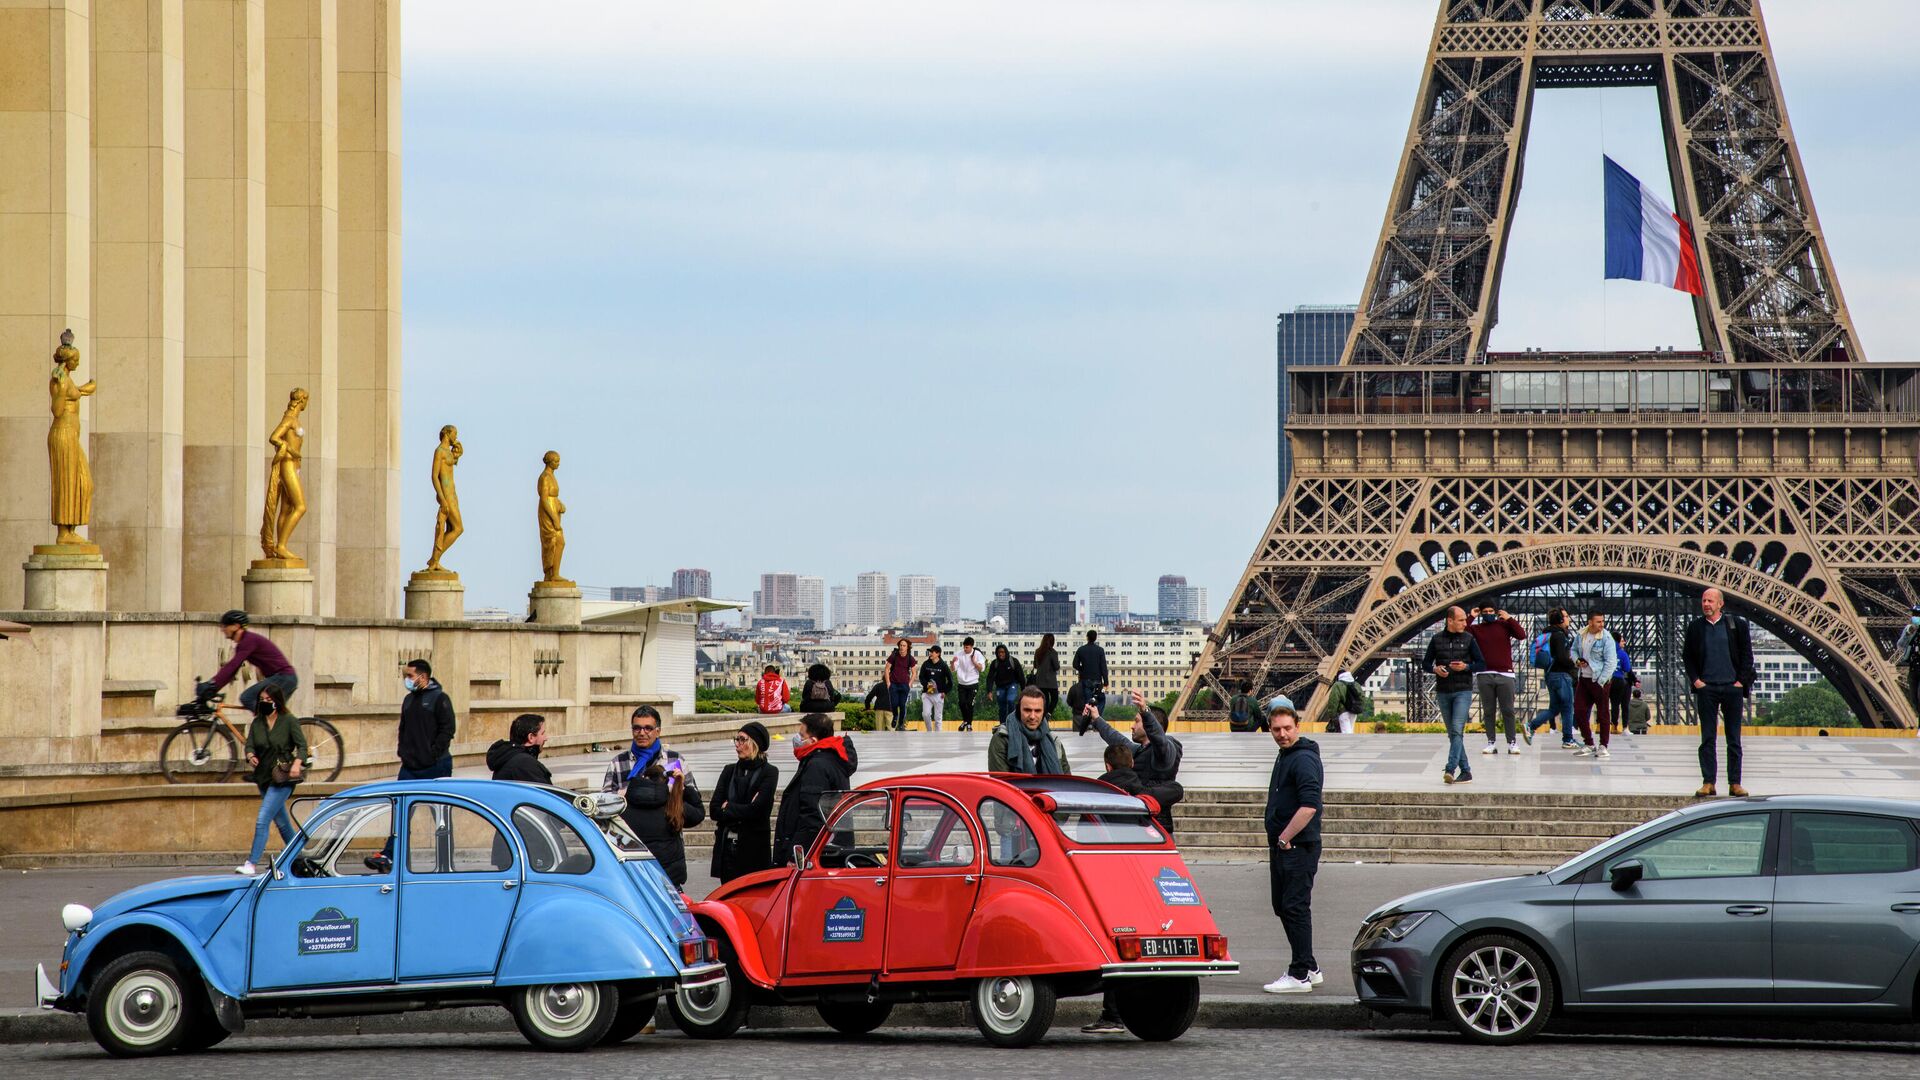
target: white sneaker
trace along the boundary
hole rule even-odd
[[[1581,745],[1575,749],[1575,756],[1591,756],[1595,754],[1595,748],[1587,745]]]
[[[235,868],[234,873],[245,876],[255,876],[258,872],[254,863],[250,861],[243,863]]]
[[[1498,751],[1496,744],[1490,741],[1481,752],[1484,755],[1495,755]]]
[[[1519,755],[1521,750],[1517,742],[1509,740],[1507,751],[1508,755]]]
[[[1312,991],[1313,985],[1310,979],[1298,979],[1286,974],[1278,979],[1263,986],[1265,992],[1276,994],[1307,993]]]
[[[1308,980],[1312,986],[1319,986],[1323,984],[1325,980],[1323,972],[1318,969],[1313,969],[1308,976]]]
[[[1597,757],[1601,759],[1610,759],[1611,756],[1609,747],[1603,746],[1597,750]]]

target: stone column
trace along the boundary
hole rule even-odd
[[[529,593],[529,610],[533,622],[539,625],[553,627],[575,627],[581,622],[583,592],[571,581],[542,581],[535,584]]]
[[[294,387],[307,388],[311,401],[302,421],[305,431],[302,478],[309,511],[291,547],[306,561],[314,578],[312,615],[334,615],[338,492],[337,476],[339,396],[338,343],[338,12],[335,0],[266,0],[266,400],[271,414],[281,407]],[[265,454],[254,463],[264,478]],[[262,506],[249,506],[257,524]]]
[[[339,0],[339,210],[340,222],[339,369],[340,373],[339,498],[336,610],[342,616],[392,618],[398,606],[402,567],[400,557],[400,0]]]
[[[64,328],[73,328],[85,364],[91,369],[91,65],[89,0],[14,0],[0,8],[0,172],[0,373],[0,459],[7,471],[0,488],[0,606],[10,606],[24,598],[23,556],[54,539],[46,440],[51,418],[47,389],[52,353]],[[81,401],[82,432],[91,430],[92,398]]]
[[[177,611],[181,602],[184,285],[184,199],[183,0],[93,0],[93,237],[94,367],[100,385],[88,434],[96,483],[91,536],[114,565],[107,598],[110,610]]]
[[[444,622],[455,622],[464,620],[464,586],[455,572],[422,570],[412,574],[405,588],[405,618],[411,621]]]
[[[186,213],[185,288],[186,299],[185,384],[189,423],[184,437],[185,531],[182,547],[182,607],[189,611],[221,611],[243,605],[239,577],[260,553],[258,536],[265,495],[265,437],[272,421],[266,401],[266,97],[264,0],[185,0]]]

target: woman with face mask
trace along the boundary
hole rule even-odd
[[[247,760],[253,771],[251,778],[262,797],[248,859],[234,870],[250,877],[258,872],[257,865],[263,858],[270,824],[278,829],[284,844],[294,840],[295,831],[286,807],[293,789],[301,780],[311,755],[299,721],[281,706],[277,689],[269,687],[262,690],[259,700],[261,715],[250,724],[247,740]]]

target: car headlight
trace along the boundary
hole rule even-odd
[[[1375,928],[1381,935],[1395,942],[1403,940],[1432,915],[1430,911],[1402,913],[1385,917],[1375,921]]]
[[[75,903],[64,905],[61,915],[64,927],[70,932],[79,932],[85,929],[90,923],[95,913],[87,906]]]

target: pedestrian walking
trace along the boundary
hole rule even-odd
[[[884,673],[881,678],[873,684],[863,700],[863,704],[875,717],[873,730],[884,730],[891,727],[895,714],[891,708],[892,700],[891,692]]]
[[[1060,664],[1055,647],[1055,639],[1053,633],[1045,633],[1034,654],[1029,674],[1033,685],[1043,691],[1046,718],[1051,718],[1059,700],[1059,681]]]
[[[972,731],[976,699],[988,662],[984,654],[976,648],[974,638],[970,636],[964,638],[960,650],[951,662],[961,716],[960,731]]]
[[[286,808],[294,787],[302,780],[306,767],[311,764],[311,753],[299,721],[286,707],[278,685],[264,684],[257,687],[256,706],[258,714],[250,725],[247,738],[247,760],[253,771],[250,778],[260,792],[261,802],[247,859],[234,869],[239,875],[252,876],[258,872],[257,865],[263,859],[270,825],[278,831],[284,845],[291,843],[297,834]]]
[[[998,720],[1003,723],[1015,720],[1017,713],[1017,703],[1025,681],[1025,673],[1017,660],[1013,658],[1005,645],[995,645],[993,660],[989,664],[987,678],[992,690],[997,708]]]
[[[1330,706],[1335,712],[1335,729],[1341,734],[1352,734],[1359,717],[1364,709],[1365,696],[1351,672],[1343,671],[1338,674],[1331,692]]]
[[[1749,623],[1745,619],[1725,613],[1721,590],[1709,588],[1701,596],[1701,616],[1692,620],[1686,629],[1683,648],[1683,666],[1694,691],[1700,727],[1699,759],[1704,785],[1695,793],[1701,797],[1715,796],[1718,769],[1716,736],[1718,727],[1724,722],[1727,748],[1727,777],[1731,796],[1744,798],[1748,791],[1741,785],[1743,757],[1741,733],[1745,703],[1756,676]]]
[[[257,698],[264,687],[273,686],[278,690],[277,699],[283,709],[291,709],[291,699],[299,684],[297,673],[280,649],[268,638],[249,629],[250,618],[247,612],[235,608],[221,615],[221,632],[234,646],[234,654],[211,679],[197,685],[197,696],[203,699],[210,698],[224,688],[245,665],[252,665],[258,680],[240,693],[239,703],[257,716],[264,714]]]
[[[550,785],[552,781],[550,770],[539,759],[539,755],[548,738],[545,719],[537,714],[528,713],[517,716],[510,725],[509,738],[496,741],[487,751],[486,762],[492,773],[492,779]]]
[[[1623,731],[1627,730],[1626,719],[1632,684],[1637,680],[1634,674],[1630,655],[1616,634],[1615,641],[1617,666],[1608,685],[1609,701],[1612,719]]]
[[[1618,662],[1616,643],[1610,632],[1605,629],[1606,615],[1595,610],[1589,614],[1588,622],[1578,636],[1575,647],[1577,674],[1575,689],[1575,705],[1582,743],[1575,753],[1610,759],[1611,706],[1610,684],[1613,670]],[[1599,733],[1597,747],[1595,742],[1594,728],[1596,721]]]
[[[930,732],[941,731],[947,694],[952,690],[954,680],[953,668],[944,660],[940,646],[934,645],[929,647],[927,657],[919,669],[918,681],[922,689],[922,714],[926,730]]]
[[[1071,771],[1065,751],[1058,737],[1047,724],[1046,695],[1037,686],[1022,689],[1018,704],[1018,716],[997,726],[989,743],[987,771],[997,773],[1022,773],[1030,775],[1070,775]]]
[[[1448,609],[1444,628],[1429,640],[1422,666],[1436,675],[1435,694],[1440,714],[1445,725],[1449,747],[1443,778],[1445,784],[1473,783],[1473,777],[1464,747],[1464,731],[1470,714],[1475,674],[1487,666],[1475,637],[1467,633],[1468,615],[1462,607],[1454,606]]]
[[[851,775],[857,770],[857,754],[850,736],[834,733],[832,721],[822,714],[808,713],[801,718],[802,731],[794,740],[793,751],[798,762],[794,777],[783,793],[774,834],[773,860],[776,866],[791,865],[793,848],[809,851],[825,823],[825,815],[831,807],[821,806],[824,795],[849,791]]]
[[[799,705],[801,711],[829,713],[833,712],[842,699],[840,692],[833,686],[831,669],[823,662],[816,662],[808,667]]]
[[[1072,669],[1081,688],[1080,701],[1093,704],[1097,711],[1104,711],[1105,700],[1104,691],[1108,681],[1108,667],[1104,648],[1098,644],[1098,630],[1089,629],[1086,633],[1084,644],[1077,649],[1072,661]],[[1076,705],[1072,708],[1077,716],[1080,707]]]
[[[1306,993],[1325,980],[1313,952],[1311,907],[1313,886],[1319,863],[1324,772],[1317,744],[1301,736],[1297,714],[1289,706],[1271,710],[1268,729],[1279,750],[1271,774],[1264,818],[1270,859],[1270,886],[1273,911],[1280,919],[1291,950],[1291,961],[1286,973],[1263,987],[1268,993]]]
[[[1920,604],[1910,607],[1909,622],[1902,630],[1896,642],[1893,654],[1895,664],[1906,667],[1908,675],[1907,689],[1910,705],[1920,714],[1920,646],[1920,623]]]
[[[783,713],[791,710],[789,686],[781,675],[778,665],[769,664],[764,667],[762,675],[755,689],[756,710],[767,715]]]
[[[742,876],[772,867],[772,815],[779,771],[766,755],[771,742],[767,727],[758,721],[748,721],[732,739],[737,759],[724,767],[713,790],[708,810],[716,826],[710,874],[723,884]]]
[[[894,731],[904,731],[906,724],[906,706],[911,695],[915,663],[910,641],[903,637],[897,641],[895,650],[886,657],[886,676],[893,719]]]
[[[1520,753],[1518,724],[1515,709],[1516,678],[1512,654],[1513,642],[1525,640],[1525,632],[1519,621],[1506,611],[1487,605],[1479,609],[1468,631],[1479,645],[1486,667],[1475,675],[1475,687],[1479,699],[1487,742],[1482,755],[1498,754],[1500,748],[1495,723],[1496,708],[1503,722],[1506,750],[1512,756]]]
[[[402,701],[397,736],[397,754],[400,764],[397,780],[437,779],[452,776],[453,764],[450,748],[456,734],[457,722],[451,699],[433,677],[430,663],[424,659],[413,659],[403,668],[403,684],[408,694]]]
[[[1562,736],[1562,748],[1571,750],[1579,746],[1574,740],[1575,715],[1575,694],[1574,681],[1578,670],[1574,647],[1574,636],[1569,626],[1569,614],[1563,609],[1555,608],[1549,614],[1549,627],[1534,645],[1534,667],[1543,672],[1543,681],[1548,692],[1548,705],[1537,713],[1529,724],[1529,730],[1551,729],[1558,719]]]
[[[1084,704],[1082,714],[1075,719],[1074,730],[1077,735],[1084,735],[1089,729],[1097,731],[1108,748],[1126,750],[1133,769],[1147,785],[1168,785],[1176,782],[1183,753],[1183,745],[1165,732],[1165,715],[1150,707],[1140,691],[1131,691],[1131,700],[1137,712],[1129,733],[1121,733],[1099,714],[1091,702]],[[1172,808],[1177,799],[1163,802],[1157,819],[1169,833],[1173,832]]]

